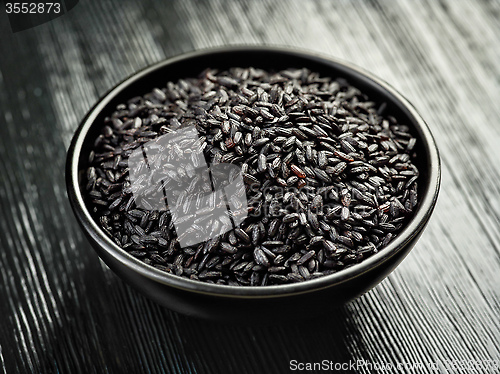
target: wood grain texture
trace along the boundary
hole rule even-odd
[[[500,1],[310,1],[258,0],[250,2],[225,0],[209,1],[82,1],[69,14],[34,29],[12,35],[4,13],[0,17],[0,363],[3,373],[114,373],[131,372],[186,373],[287,373],[290,360],[347,362],[364,359],[374,363],[422,363],[451,360],[500,360],[500,113]],[[442,190],[436,210],[421,240],[400,267],[374,290],[322,320],[277,326],[227,326],[191,319],[161,308],[123,284],[94,254],[73,218],[65,193],[64,170],[66,150],[79,121],[100,95],[133,72],[169,56],[200,48],[244,43],[285,45],[305,48],[348,60],[378,75],[405,95],[428,122],[440,148],[443,164]],[[437,372],[429,369],[405,369],[396,372],[418,373]],[[359,373],[382,372],[360,367]],[[477,368],[467,372],[489,372]]]

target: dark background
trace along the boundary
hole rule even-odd
[[[149,372],[182,373],[287,373],[290,359],[306,362],[329,360],[337,362],[365,359],[373,363],[425,363],[450,360],[499,360],[500,264],[500,105],[500,1],[272,1],[82,1],[67,14],[39,27],[13,34],[2,6],[0,21],[0,365],[6,373],[98,373]],[[136,70],[179,53],[207,47],[242,43],[287,45],[305,48],[353,62],[388,81],[408,98],[427,121],[436,138],[443,161],[442,189],[436,210],[422,238],[404,262],[378,287],[335,313],[312,321],[290,322],[281,326],[225,326],[179,315],[157,306],[127,286],[101,263],[78,228],[66,197],[64,178],[65,152],[81,118],[103,93]],[[427,369],[398,371],[419,374],[433,371]],[[360,373],[378,372],[361,367]],[[469,372],[489,372],[475,368]]]

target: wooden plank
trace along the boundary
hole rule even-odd
[[[6,23],[0,22],[0,227],[0,315],[0,361],[3,372],[76,372],[82,368],[89,372],[149,371],[170,373],[285,372],[291,359],[306,362],[329,360],[340,362],[367,360],[373,363],[426,363],[439,361],[500,359],[500,284],[500,165],[500,110],[497,103],[500,92],[500,2],[491,1],[266,1],[243,2],[227,0],[201,1],[114,1],[81,3],[67,15],[32,30],[11,34]],[[432,220],[413,252],[387,280],[364,296],[321,320],[270,326],[229,326],[190,319],[161,308],[127,287],[97,259],[74,221],[65,193],[64,176],[65,151],[79,121],[102,93],[135,71],[168,56],[195,49],[243,43],[287,45],[304,48],[348,60],[380,76],[406,95],[428,122],[438,142],[443,162],[442,194]],[[364,367],[359,373],[377,372]],[[416,372],[406,368],[399,372]]]

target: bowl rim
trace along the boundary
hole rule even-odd
[[[434,138],[428,126],[412,105],[395,89],[389,84],[361,68],[349,62],[311,51],[296,48],[272,46],[250,46],[246,45],[201,49],[171,57],[149,66],[133,74],[119,83],[101,97],[85,116],[79,125],[73,137],[67,154],[66,173],[66,181],[68,196],[75,216],[86,233],[97,245],[113,258],[141,275],[159,283],[179,289],[208,295],[235,298],[268,298],[294,295],[325,289],[358,277],[371,270],[398,253],[416,236],[423,230],[433,211],[439,191],[441,178],[441,166],[439,154]],[[80,188],[78,167],[83,143],[96,118],[109,102],[124,89],[147,75],[174,63],[198,57],[207,57],[213,54],[229,53],[227,52],[249,52],[276,53],[303,58],[340,69],[350,75],[362,80],[376,89],[386,91],[395,105],[405,110],[419,129],[419,136],[428,159],[428,184],[426,192],[422,197],[417,210],[397,237],[381,250],[359,263],[335,273],[310,280],[289,284],[265,286],[236,286],[212,284],[186,278],[167,273],[146,264],[128,253],[111,240],[92,217],[86,205]]]

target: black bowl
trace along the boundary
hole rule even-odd
[[[366,72],[350,64],[312,53],[276,47],[228,47],[189,53],[160,62],[133,75],[107,93],[87,114],[75,134],[68,152],[66,171],[66,177],[69,199],[78,221],[95,250],[104,262],[123,279],[155,301],[175,311],[190,315],[212,319],[247,321],[255,320],[266,321],[288,317],[310,317],[314,314],[325,312],[362,294],[376,285],[392,271],[410,251],[422,233],[434,209],[440,184],[440,161],[435,142],[427,125],[408,102],[390,86]],[[208,67],[224,69],[235,66],[252,66],[266,69],[307,68],[327,76],[343,77],[375,101],[387,103],[387,112],[412,127],[418,139],[417,146],[418,158],[415,162],[420,171],[419,184],[420,200],[413,216],[399,234],[387,247],[360,263],[334,274],[299,283],[275,286],[253,287],[215,285],[187,279],[168,274],[142,262],[119,247],[109,238],[92,217],[88,207],[84,201],[81,170],[86,170],[88,157],[93,141],[100,132],[103,121],[119,104],[133,97],[150,92],[156,86],[185,77],[195,76]]]

